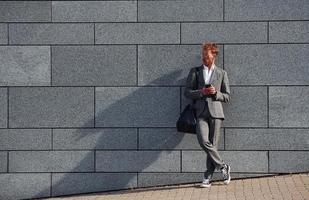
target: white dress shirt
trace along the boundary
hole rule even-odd
[[[205,80],[205,84],[209,84],[210,78],[215,66],[215,64],[213,63],[210,69],[210,71],[207,66],[203,64],[204,68],[203,69],[203,75]]]

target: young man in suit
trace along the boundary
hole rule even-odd
[[[230,91],[229,82],[226,71],[220,68],[215,65],[215,60],[219,52],[218,46],[213,43],[204,43],[202,47],[202,58],[203,64],[198,67],[199,74],[197,78],[194,70],[196,69],[192,67],[186,81],[186,86],[184,95],[188,98],[196,101],[193,107],[196,111],[197,122],[196,131],[199,144],[207,154],[207,158],[206,162],[207,170],[205,171],[201,187],[210,187],[213,174],[216,168],[223,173],[224,184],[228,184],[231,178],[230,173],[231,167],[224,162],[218,152],[218,144],[220,136],[220,129],[224,116],[222,102],[227,103],[230,99]],[[196,86],[196,79],[198,79],[197,89]]]

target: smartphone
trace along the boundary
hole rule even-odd
[[[211,84],[205,84],[204,88],[205,87],[207,88],[212,86],[211,85]]]

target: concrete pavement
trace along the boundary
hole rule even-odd
[[[175,185],[171,186],[163,186],[114,191],[96,193],[81,195],[75,195],[63,197],[51,198],[46,198],[49,200],[114,200],[205,200],[209,199],[214,200],[218,199],[223,200],[272,200],[276,199],[281,200],[309,200],[309,173],[300,173],[298,174],[291,174],[265,177],[231,180],[230,185],[224,185],[222,181],[215,181],[210,188],[200,188],[199,183]]]

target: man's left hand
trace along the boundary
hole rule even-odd
[[[209,86],[210,94],[215,94],[216,92],[216,90],[214,86],[211,86],[210,88]]]

